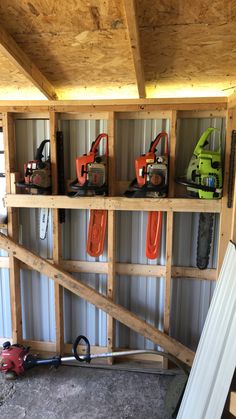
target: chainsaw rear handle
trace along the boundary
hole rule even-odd
[[[37,149],[35,157],[35,160],[41,161],[43,156],[42,152],[43,152],[44,147],[46,143],[50,142],[50,140],[48,139],[44,139],[46,140],[43,140]]]
[[[91,147],[90,152],[97,153],[100,142],[103,139],[101,138],[105,138],[106,140],[106,156],[108,156],[108,134],[102,133],[98,135],[95,141],[93,141]]]
[[[201,153],[201,151],[208,143],[207,139],[208,139],[212,132],[217,131],[220,135],[219,129],[211,127],[209,127],[202,135],[197,143],[193,153],[196,157],[197,156]],[[220,151],[220,146],[219,149]]]
[[[81,362],[85,362],[90,363],[91,360],[90,343],[86,336],[80,335],[75,339],[75,340],[73,344],[72,351],[74,356],[77,361]],[[85,354],[79,354],[78,352],[78,348],[80,344],[81,344],[85,345],[86,349],[86,350]]]
[[[159,133],[155,139],[151,142],[149,152],[153,152],[154,153],[156,152],[156,148],[159,143],[161,139],[161,138],[165,138],[165,154],[167,157],[169,153],[168,146],[168,135],[167,133],[163,131],[164,132]]]

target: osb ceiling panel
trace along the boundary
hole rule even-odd
[[[104,97],[109,97],[112,88],[117,96],[127,96],[127,91],[133,97],[137,97],[136,81],[124,10],[123,0],[0,0],[0,18],[4,27],[8,32],[54,86],[60,98],[80,98],[81,91],[94,93],[100,89]],[[236,0],[159,0],[153,1],[137,0],[137,9],[141,48],[141,55],[148,95],[155,97],[177,95],[182,91],[211,92],[210,94],[223,95],[230,94],[236,85]],[[8,75],[4,68],[4,58],[0,54],[0,68],[1,90],[5,85],[10,86],[18,91],[28,84],[32,86],[12,65]]]
[[[35,99],[45,99],[45,96],[16,68],[5,56],[0,53],[0,100],[4,100],[7,99],[11,100],[18,99],[30,99],[33,95]],[[13,94],[12,90],[12,86],[17,86]]]
[[[161,0],[152,3],[152,7],[146,7],[145,2],[138,0],[138,18],[141,41],[141,46],[146,82],[151,89],[149,93],[156,95],[160,92],[165,93],[183,90],[187,91],[200,89],[204,94],[204,89],[226,95],[231,93],[236,84],[236,2],[228,0],[201,0],[197,1],[185,0]]]
[[[111,87],[120,88],[124,85],[132,87],[136,93],[136,82],[134,69],[122,3],[118,0],[89,1],[81,0],[77,1],[73,0],[64,1],[48,0],[33,0],[29,2],[22,0],[3,0],[0,4],[0,18],[9,34],[11,34],[17,43],[55,87],[60,96],[66,97],[65,90],[72,90],[78,88],[86,88]]]

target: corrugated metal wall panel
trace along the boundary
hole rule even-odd
[[[12,336],[11,315],[10,293],[9,282],[9,270],[7,269],[0,269],[0,337],[6,338],[5,337],[9,338]]]
[[[54,285],[53,281],[35,271],[25,270],[21,270],[21,293],[22,303],[23,337],[27,339],[50,341],[55,341],[55,321],[54,298]],[[33,159],[37,148],[44,139],[49,139],[49,120],[16,120],[16,127],[17,162],[19,170],[23,176],[23,166],[25,162]],[[23,245],[43,257],[48,258],[52,258],[52,223],[51,210],[49,215],[48,230],[47,236],[45,240],[40,240],[39,236],[40,214],[40,209],[20,209],[19,215],[20,223],[20,240]],[[46,158],[49,154],[49,147],[47,144],[43,153]]]
[[[172,291],[171,334],[185,343],[195,349],[199,338],[214,288],[214,283],[209,281],[189,280],[182,278],[173,280]],[[55,332],[53,282],[35,273],[24,270],[22,274],[23,326],[25,337],[34,339],[55,340]],[[161,120],[119,120],[117,124],[117,180],[132,180],[134,176],[134,158],[148,150],[151,141],[163,129],[170,131],[169,121]],[[163,328],[164,282],[162,278],[117,276],[117,301],[161,329]],[[164,216],[160,257],[156,260],[147,260],[145,253],[147,212],[117,212],[117,262],[136,263],[165,264],[165,229],[166,221]],[[92,344],[106,345],[106,315],[99,310],[66,291],[64,296],[65,316],[65,341],[70,343],[79,332],[88,336]],[[75,179],[75,158],[89,150],[91,143],[99,133],[107,130],[107,121],[74,121],[62,121],[60,127],[64,132],[65,166],[66,177]],[[88,260],[97,260],[87,255],[85,249],[89,216],[89,211],[70,210],[66,212],[66,222],[63,228],[63,257],[67,259]],[[195,260],[198,214],[176,214],[173,253],[173,261],[175,265],[195,266]],[[224,119],[185,120],[178,121],[177,162],[177,174],[183,174],[199,136],[210,125],[217,126],[224,135]],[[16,123],[18,162],[20,169],[33,155],[37,146],[48,134],[48,121],[21,121]],[[29,209],[20,211],[23,244],[46,257],[52,257],[51,224],[50,223],[48,237],[44,242],[38,240],[38,210]],[[141,348],[145,347],[152,348],[153,344],[120,324],[116,326],[117,344],[121,346]],[[94,274],[79,274],[78,277],[99,291],[106,294],[106,276]],[[217,249],[217,242],[214,243],[210,260],[210,267],[215,265]],[[107,261],[106,250],[98,260]],[[218,220],[215,222],[215,238],[218,231]],[[5,323],[4,319],[0,321],[0,326]]]
[[[65,326],[65,342],[71,342],[79,334],[87,335],[92,345],[106,345],[106,314],[96,308],[92,305],[67,291],[64,292]],[[77,157],[89,152],[92,143],[100,133],[107,132],[107,120],[77,120],[65,121],[60,122],[60,128],[63,132],[64,139],[65,161],[65,177],[69,179],[76,179],[75,161]],[[68,210],[66,213],[66,222],[63,226],[63,246],[62,250],[63,258],[67,259],[89,261],[107,261],[107,238],[105,243],[104,254],[97,258],[89,256],[86,251],[86,244],[88,232],[89,214],[89,210]],[[86,283],[98,291],[106,294],[106,276],[95,274],[73,274],[81,279]],[[99,149],[100,154],[105,153],[106,142],[102,140]],[[82,198],[70,198],[73,199],[84,199]]]
[[[194,350],[196,349],[205,320],[215,286],[215,283],[211,281],[189,280],[185,278],[172,279],[172,287],[171,320],[170,327],[171,335]],[[223,141],[222,146],[222,158],[224,153],[225,125],[225,118],[206,118],[202,119],[178,119],[177,128],[176,176],[184,175],[188,163],[191,158],[194,148],[202,133],[209,127],[214,127],[219,130],[213,133],[209,139],[209,145],[210,149],[218,150],[220,137]],[[174,216],[173,258],[173,264],[177,266],[196,266],[197,242],[199,214],[182,213]],[[219,215],[214,215],[213,238],[208,268],[212,268],[216,267],[218,244],[219,220]]]

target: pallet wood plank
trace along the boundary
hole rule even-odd
[[[228,243],[231,237],[232,221],[233,209],[227,207],[227,195],[229,172],[229,167],[231,144],[231,134],[233,129],[236,129],[236,110],[229,110],[227,114],[226,123],[226,136],[225,153],[224,170],[224,174],[223,195],[221,200],[222,204],[222,208],[220,216],[220,234],[218,255],[217,266],[217,275],[219,275]]]
[[[83,197],[83,200],[73,200],[69,197],[65,196],[44,196],[20,194],[22,195],[7,194],[5,198],[5,204],[7,207],[28,208],[54,208],[77,209],[102,209],[118,211],[162,211],[185,212],[207,212],[220,213],[222,204],[220,200],[209,200],[191,199],[191,206],[189,199],[181,198],[143,198],[139,200],[135,198],[117,197],[118,196],[110,197]]]
[[[20,270],[19,261],[13,255],[9,255],[9,273],[10,287],[11,305],[12,337],[15,342],[20,343],[22,340],[22,317],[21,300],[20,277]],[[11,181],[11,172],[15,172],[16,166],[16,148],[14,124],[11,114],[7,113],[3,113],[3,133],[5,157],[6,193],[16,193],[16,187]],[[8,235],[18,242],[19,230],[19,212],[17,208],[8,208],[7,214],[8,218]]]
[[[55,312],[56,336],[56,351],[58,354],[62,353],[63,348],[64,344],[64,324],[63,301],[63,288],[58,284],[54,282],[54,290]],[[57,159],[57,153],[56,134],[58,121],[58,117],[55,112],[51,111],[49,114],[50,130],[50,144],[51,154],[50,158],[51,160],[52,182],[52,194],[58,194],[58,182]],[[59,222],[59,209],[52,209],[53,225],[53,260],[55,264],[60,264],[62,248],[61,250],[62,243],[61,240],[61,225]]]
[[[107,254],[108,262],[107,290],[107,295],[113,302],[115,298],[116,270],[116,250],[115,246],[116,242],[115,234],[116,222],[116,215],[114,210],[108,210],[108,250]],[[109,162],[108,166],[109,188],[109,196],[115,195],[115,180],[116,176],[115,157],[115,116],[114,112],[109,112],[108,117],[108,126],[109,148]],[[114,320],[112,316],[107,316],[107,339],[108,343],[107,348],[109,352],[113,351],[115,347],[115,324]],[[113,363],[114,359],[112,358],[108,359],[109,364]]]
[[[183,345],[175,340],[139,318],[134,314],[109,299],[83,283],[79,280],[74,278],[58,266],[51,264],[41,257],[28,250],[15,242],[11,238],[0,233],[0,247],[18,259],[27,264],[37,271],[49,277],[73,293],[78,295],[97,307],[106,312],[117,320],[164,348],[168,352],[175,356],[181,361],[191,366],[194,357],[194,353]]]
[[[168,196],[170,197],[174,197],[175,195],[175,179],[174,181],[175,175],[175,166],[176,146],[176,133],[177,115],[177,111],[173,111],[171,112],[170,125],[170,144],[169,165],[169,179]]]
[[[150,276],[158,278],[161,277],[165,277],[166,269],[164,265],[133,264],[129,263],[116,263],[116,273],[120,275],[134,276]],[[108,272],[108,262],[93,262],[87,261],[65,260],[60,259],[60,264],[63,269],[69,272],[107,274]],[[217,269],[207,269],[203,271],[196,268],[181,266],[172,266],[172,270],[171,274],[172,278],[182,278],[187,279],[215,281],[217,280]],[[9,268],[9,257],[0,257],[0,268]],[[19,267],[22,269],[31,269],[30,267],[21,262]],[[53,259],[47,259],[48,262],[52,263]]]

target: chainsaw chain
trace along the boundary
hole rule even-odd
[[[207,268],[209,262],[209,258],[210,254],[212,238],[213,230],[213,226],[214,214],[212,213],[200,213],[198,232],[197,253],[197,267],[202,270]]]

